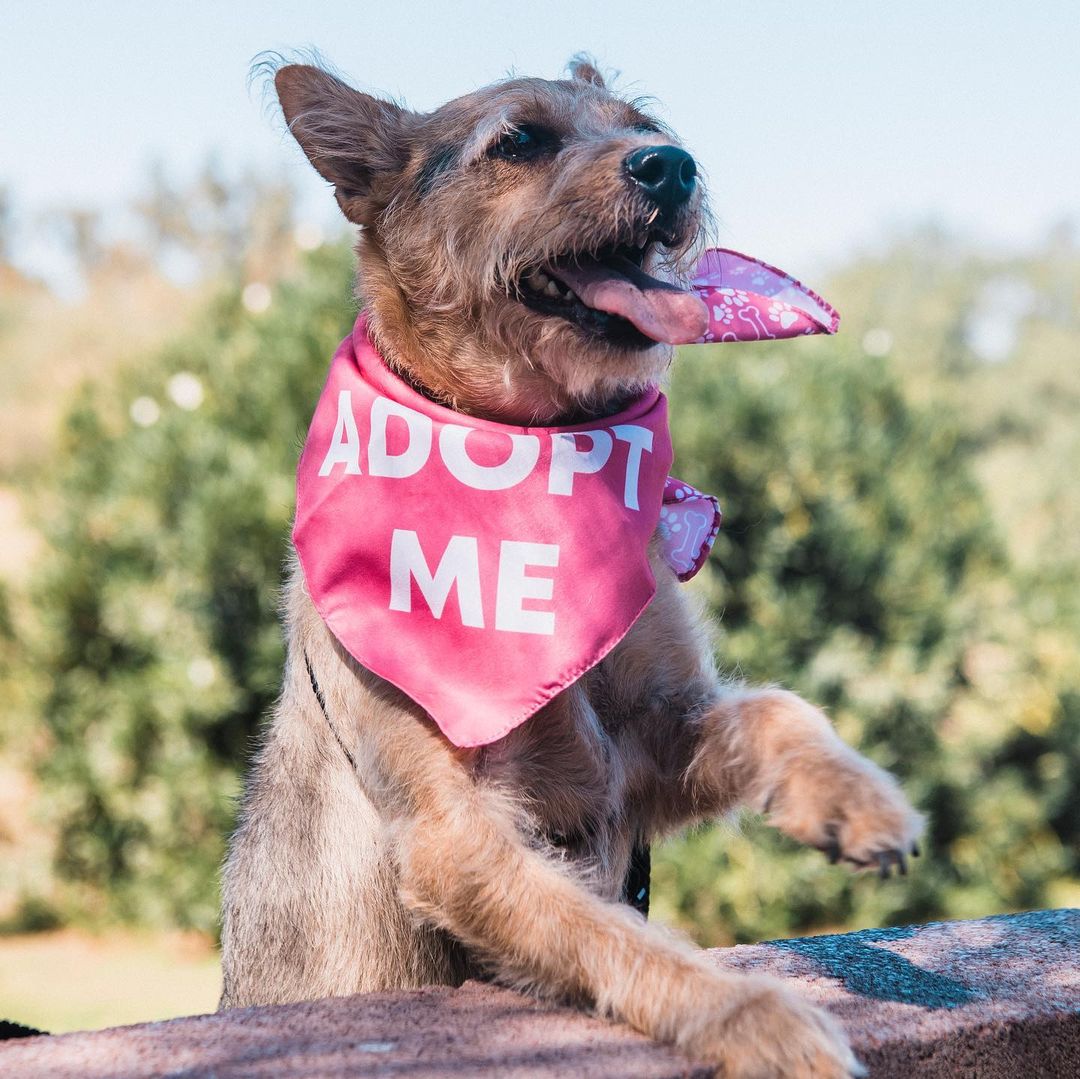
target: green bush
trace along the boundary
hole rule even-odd
[[[262,717],[278,690],[283,654],[276,609],[293,497],[292,477],[298,450],[331,353],[352,323],[350,253],[334,246],[312,256],[297,283],[279,286],[270,309],[259,316],[245,312],[238,289],[222,295],[194,330],[144,367],[129,369],[120,379],[85,387],[67,420],[55,483],[43,515],[52,552],[36,597],[45,625],[39,660],[47,667],[49,691],[41,710],[51,738],[39,768],[57,835],[56,868],[69,907],[83,916],[214,928],[217,916],[217,874],[246,758]],[[169,396],[179,374],[189,407],[201,387],[202,399],[195,408],[180,407]],[[128,412],[140,397],[144,422],[159,410],[157,421],[140,427]]]
[[[783,683],[828,707],[843,735],[900,775],[931,821],[926,857],[904,884],[857,880],[747,821],[742,832],[722,824],[665,845],[655,860],[655,908],[709,941],[755,938],[811,928],[991,912],[1052,902],[1063,879],[1077,871],[1080,675],[1063,629],[1035,633],[1026,611],[1040,589],[1015,583],[970,466],[972,450],[948,414],[911,405],[889,362],[865,358],[843,339],[686,350],[671,388],[678,475],[721,497],[726,521],[709,567],[696,583],[718,620],[721,664],[750,680]],[[298,449],[334,347],[352,323],[351,257],[344,247],[327,247],[312,255],[295,282],[279,286],[266,313],[247,313],[237,291],[228,291],[165,353],[80,393],[40,506],[51,551],[35,596],[44,626],[33,660],[49,689],[39,711],[49,736],[37,762],[56,836],[57,903],[68,918],[112,918],[214,929],[217,909],[217,872],[247,756],[279,683],[282,649],[276,614]],[[190,375],[197,379],[204,399],[185,410],[169,394],[193,404]]]
[[[813,341],[759,349],[714,348],[709,355],[686,355],[677,371],[672,392],[677,472],[721,497],[726,519],[702,587],[719,623],[718,653],[722,664],[750,681],[779,682],[826,706],[844,737],[901,777],[913,800],[929,814],[928,857],[903,886],[850,877],[749,820],[741,830],[714,828],[667,845],[656,858],[657,909],[712,942],[757,939],[833,924],[867,925],[1039,905],[1069,860],[1062,839],[1049,828],[1030,768],[1004,762],[1017,729],[1014,716],[992,714],[1006,702],[980,702],[971,669],[982,649],[1016,649],[1002,621],[1015,603],[1003,551],[969,466],[971,452],[948,414],[909,406],[885,362],[864,357],[839,342]],[[973,711],[986,730],[981,741],[964,724]]]

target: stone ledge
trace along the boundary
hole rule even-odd
[[[707,1076],[707,1070],[628,1030],[564,1008],[546,1008],[508,990],[472,982],[457,990],[435,988],[255,1009],[55,1037],[34,1037],[0,1043],[0,1073],[8,1079],[48,1076],[58,1079],[128,1079],[151,1075],[224,1079],[406,1076],[410,1079],[491,1074],[503,1077],[658,1079]],[[713,951],[710,955],[725,968],[768,973],[789,980],[798,991],[835,1013],[874,1079],[973,1076],[985,1079],[1080,1075],[1080,911],[1062,910],[785,941]]]
[[[839,1019],[873,1079],[939,1079],[974,1076],[980,1079],[1080,1076],[1080,910],[1057,910],[993,917],[976,921],[942,923],[782,941],[710,953],[725,967],[767,973],[790,980],[805,996],[827,1008]]]

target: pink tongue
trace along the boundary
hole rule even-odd
[[[569,286],[588,307],[627,319],[644,335],[656,341],[676,345],[696,342],[705,334],[708,327],[708,310],[706,304],[693,291],[685,291],[650,276],[627,259],[617,258],[603,263],[592,261],[574,265],[559,266],[548,271]]]

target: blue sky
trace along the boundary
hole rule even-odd
[[[546,0],[540,3],[292,2],[189,2],[8,3],[0,26],[0,183],[10,187],[23,221],[40,220],[57,203],[119,208],[136,192],[153,157],[182,177],[214,150],[233,168],[248,163],[288,173],[301,193],[305,215],[329,223],[334,212],[329,195],[246,83],[250,61],[260,50],[316,47],[360,88],[390,95],[422,110],[509,72],[556,76],[572,53],[585,49],[622,74],[621,88],[656,96],[706,171],[724,242],[803,273],[817,270],[915,221],[934,218],[995,246],[1016,247],[1037,242],[1054,220],[1080,218],[1080,2],[1003,3],[999,0],[881,3],[829,0],[803,4],[723,0],[680,4]],[[27,228],[22,235],[24,261],[48,269],[49,253]]]

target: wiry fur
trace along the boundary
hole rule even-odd
[[[617,902],[633,846],[747,804],[794,837],[862,865],[908,850],[921,824],[892,779],[841,742],[821,712],[790,693],[726,685],[713,667],[702,621],[666,567],[655,558],[658,587],[654,601],[616,649],[540,713],[497,743],[478,749],[455,749],[411,700],[358,665],[333,638],[311,605],[299,567],[292,567],[284,611],[288,650],[282,695],[252,770],[224,876],[224,1008],[492,976],[546,996],[577,1000],[738,1076],[841,1076],[858,1068],[832,1020],[775,982],[719,972],[688,945]],[[626,180],[620,162],[635,147],[673,140],[637,108],[609,92],[594,65],[579,57],[566,80],[513,79],[419,116],[352,90],[316,67],[292,65],[277,71],[277,90],[291,130],[359,231],[360,282],[378,345],[399,372],[427,394],[467,413],[516,422],[555,422],[608,413],[668,366],[670,348],[620,348],[522,306],[513,289],[522,272],[570,252],[590,253],[612,239],[648,235],[656,212]],[[560,134],[559,152],[527,165],[497,160],[487,149],[512,124],[541,123]],[[701,240],[704,212],[699,195],[687,205],[651,257],[677,275]],[[325,714],[312,689],[308,663],[324,696]]]

